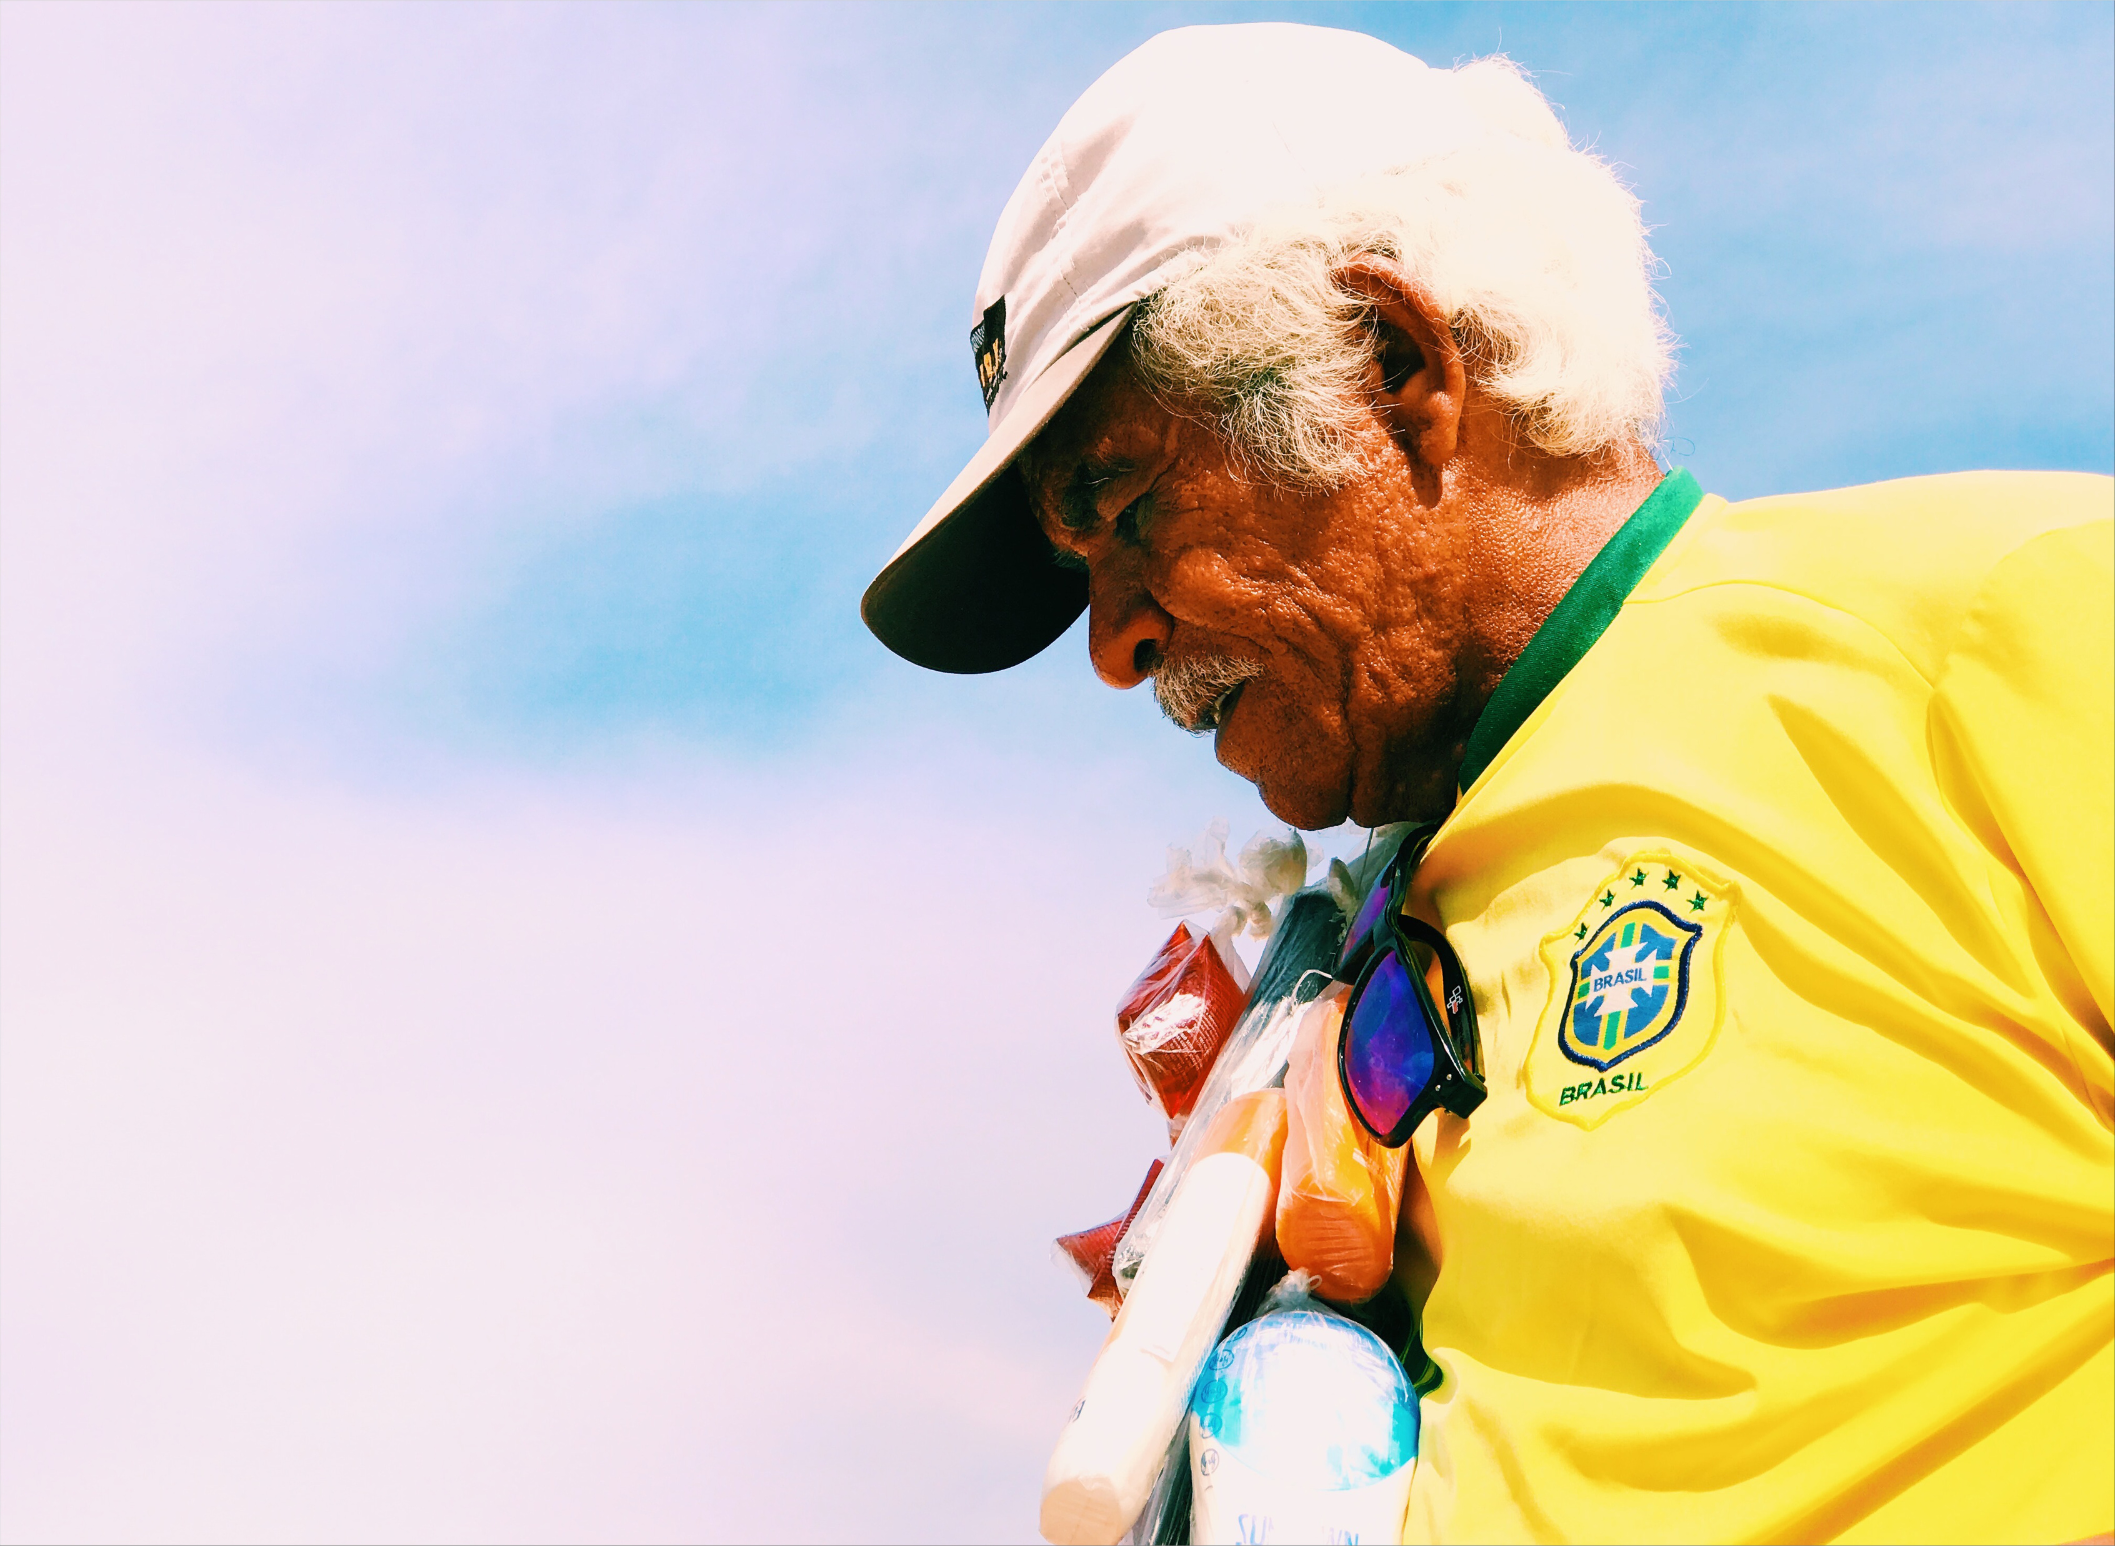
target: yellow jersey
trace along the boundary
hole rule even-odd
[[[1435,1374],[1406,1530],[1407,1540],[2074,1540],[2115,1526],[2115,1153],[2110,1022],[2115,900],[2115,482],[2090,475],[1973,473],[1728,505],[1674,472],[1604,549],[1508,674],[1469,742],[1463,794],[1422,861],[1409,906],[1445,929],[1474,983],[1490,1097],[1465,1121],[1440,1112],[1412,1140],[1427,1193],[1404,1216],[1439,1266],[1421,1320]]]

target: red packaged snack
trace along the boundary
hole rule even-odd
[[[1126,1031],[1137,1017],[1159,998],[1174,980],[1181,965],[1195,949],[1196,938],[1185,923],[1178,922],[1173,932],[1126,992],[1116,1016],[1119,1034]]]
[[[1131,988],[1118,1008],[1116,1024],[1122,1048],[1144,1093],[1169,1122],[1171,1140],[1180,1133],[1207,1075],[1239,1017],[1245,996],[1220,954],[1213,936],[1195,937],[1180,923]]]
[[[1151,1164],[1134,1202],[1121,1216],[1087,1230],[1061,1237],[1054,1242],[1056,1249],[1081,1274],[1089,1299],[1103,1307],[1114,1318],[1121,1306],[1122,1300],[1113,1275],[1113,1259],[1117,1244],[1145,1201],[1165,1162],[1156,1158]]]

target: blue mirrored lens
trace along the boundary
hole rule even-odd
[[[1385,913],[1390,891],[1385,874],[1362,904],[1347,935],[1340,961],[1348,960],[1366,940]]]
[[[1433,1067],[1432,1030],[1398,953],[1391,948],[1368,978],[1345,1028],[1344,1069],[1350,1095],[1364,1121],[1379,1134],[1389,1134],[1431,1082]]]

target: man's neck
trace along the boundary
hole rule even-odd
[[[1444,601],[1453,622],[1451,688],[1432,719],[1414,728],[1386,753],[1391,771],[1388,820],[1442,816],[1453,802],[1472,733],[1501,682],[1600,551],[1658,486],[1661,472],[1645,446],[1632,441],[1591,458],[1560,458],[1521,445],[1500,414],[1472,409],[1465,417],[1464,454],[1437,479],[1437,498],[1412,517],[1429,530],[1454,534],[1446,571],[1455,581]]]
[[[1502,492],[1494,490],[1475,529],[1476,551],[1470,561],[1480,580],[1472,626],[1475,643],[1473,703],[1463,702],[1471,721],[1534,636],[1604,546],[1655,489],[1663,474],[1647,449],[1633,441],[1590,458],[1525,457],[1515,460]]]

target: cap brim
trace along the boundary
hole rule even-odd
[[[943,672],[970,674],[1001,670],[1027,660],[1060,637],[1087,605],[1086,575],[1057,565],[1012,463],[1108,351],[1133,308],[1128,305],[1097,325],[1024,388],[1005,418],[867,588],[860,613],[873,634],[892,651],[915,664]]]

